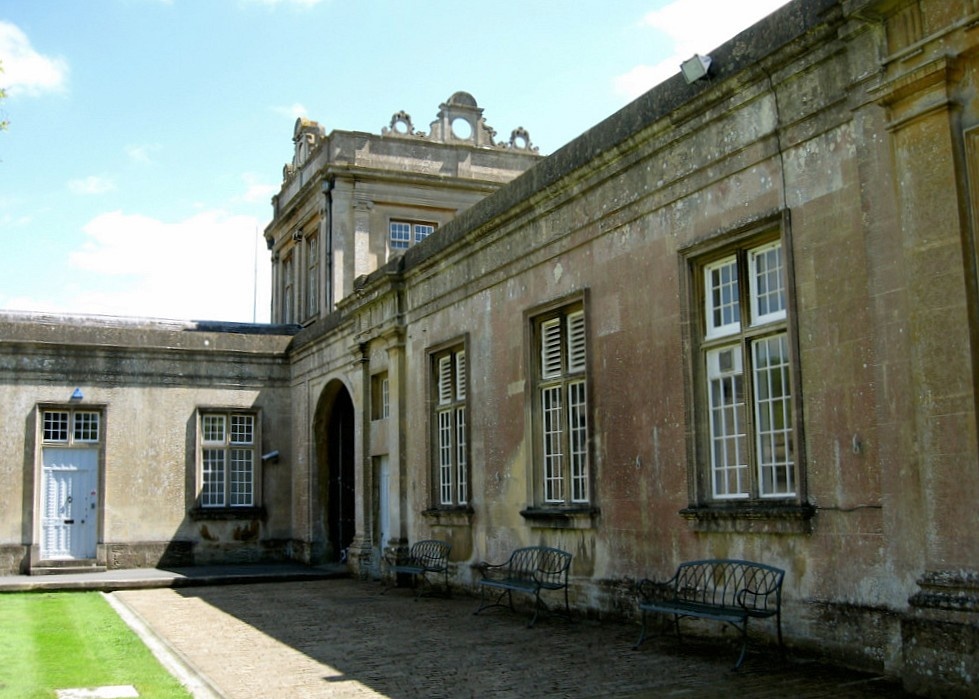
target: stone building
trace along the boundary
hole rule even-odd
[[[473,96],[459,91],[443,103],[428,133],[416,131],[409,113],[397,111],[379,136],[360,132],[335,131],[328,135],[316,121],[298,119],[294,131],[294,157],[283,169],[283,189],[273,199],[274,218],[265,232],[273,263],[273,322],[308,324],[331,313],[339,299],[351,293],[356,279],[373,271],[422,240],[464,210],[514,178],[540,159],[527,131],[521,127],[513,130],[508,141],[498,144]]]
[[[44,507],[45,469],[57,471],[65,448],[97,449],[96,508],[101,520],[90,546],[106,566],[278,556],[312,563],[344,556],[353,571],[371,574],[384,548],[432,536],[452,541],[453,584],[466,589],[478,561],[503,559],[514,546],[543,543],[573,552],[573,603],[581,613],[629,615],[635,577],[667,577],[681,560],[740,556],[786,569],[783,622],[788,644],[892,675],[922,694],[973,696],[979,669],[979,441],[977,437],[977,268],[979,5],[975,0],[796,0],[690,65],[707,74],[678,74],[510,181],[535,159],[529,140],[516,131],[512,150],[480,141],[480,121],[470,118],[472,143],[456,144],[444,125],[454,108],[479,109],[465,92],[450,98],[427,137],[397,115],[387,133],[326,136],[315,123],[297,123],[295,151],[267,233],[276,267],[272,327],[228,327],[5,315],[0,320],[0,424],[7,455],[1,463],[0,554],[7,570],[42,564]],[[441,151],[430,172],[416,149],[429,146]],[[330,238],[305,259],[308,236]],[[415,222],[433,228],[416,246]],[[92,414],[107,425],[95,440]]]

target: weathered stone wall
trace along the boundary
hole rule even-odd
[[[5,448],[1,466],[0,544],[13,555],[3,557],[4,572],[22,570],[27,564],[18,552],[21,546],[37,564],[40,527],[40,451],[35,439],[39,404],[103,409],[103,448],[100,463],[98,557],[100,564],[121,567],[282,557],[283,542],[291,538],[291,422],[288,375],[284,351],[290,339],[271,328],[125,320],[68,318],[6,313],[0,319],[0,431]],[[211,520],[195,515],[197,491],[195,411],[208,407],[261,409],[262,453],[279,449],[279,462],[263,466],[261,487],[264,509],[246,519]],[[75,388],[81,389],[82,399],[69,401]]]
[[[917,692],[966,687],[976,665],[974,599],[973,574],[943,575],[942,570],[975,569],[976,527],[971,526],[979,482],[975,405],[976,266],[969,173],[978,160],[970,134],[979,116],[974,100],[974,2],[838,2],[797,1],[712,53],[716,72],[710,81],[687,85],[677,75],[455,219],[436,236],[369,277],[339,309],[350,326],[300,335],[300,341],[326,352],[307,368],[346,380],[361,411],[370,403],[365,376],[395,367],[403,381],[398,393],[399,430],[363,420],[362,540],[367,547],[372,510],[368,455],[386,448],[398,455],[397,533],[404,540],[435,536],[452,540],[456,584],[468,585],[479,560],[502,560],[514,546],[544,543],[574,552],[575,602],[593,613],[629,613],[628,582],[641,576],[668,577],[678,561],[702,557],[740,557],[765,561],[787,569],[784,623],[790,644],[905,677]],[[780,230],[790,261],[789,278],[802,427],[799,437],[802,505],[784,515],[703,513],[693,506],[702,400],[692,365],[697,280],[689,261],[750,230]],[[562,519],[531,517],[533,469],[528,318],[541,305],[579,294],[585,297],[588,325],[590,432],[595,513]],[[472,502],[470,512],[433,512],[430,350],[463,338],[467,351]],[[917,593],[936,578],[954,578],[941,599]],[[355,353],[359,367],[342,367]]]

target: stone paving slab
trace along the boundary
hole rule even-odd
[[[530,697],[621,698],[684,697],[834,698],[909,697],[897,684],[875,677],[796,659],[782,660],[768,648],[751,652],[740,672],[731,671],[737,648],[721,640],[677,642],[671,635],[653,636],[638,652],[631,649],[639,631],[636,624],[577,619],[571,624],[558,617],[541,619],[533,630],[525,627],[529,614],[494,609],[474,617],[478,601],[465,595],[415,600],[410,589],[393,589],[383,596],[381,583],[350,580],[324,580],[214,587],[117,591],[111,595],[139,616],[156,635],[227,699],[329,698],[334,699],[472,697],[506,699]]]

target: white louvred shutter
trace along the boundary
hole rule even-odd
[[[466,397],[466,355],[464,351],[460,351],[455,355],[456,359],[456,400],[464,400]]]
[[[568,333],[568,367],[570,372],[584,371],[586,367],[586,352],[585,329],[584,314],[582,310],[569,315],[567,319]]]
[[[560,319],[552,319],[541,324],[541,376],[545,379],[561,376],[561,330]]]
[[[439,404],[444,405],[452,402],[452,397],[451,356],[443,356],[438,361],[438,384]]]

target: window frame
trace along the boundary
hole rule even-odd
[[[296,309],[295,286],[295,270],[296,258],[295,249],[292,248],[285,252],[282,258],[281,268],[282,272],[282,297],[281,301],[282,315],[282,323],[291,324],[296,322],[295,307]]]
[[[428,355],[429,365],[430,467],[432,476],[431,499],[433,511],[469,510],[472,501],[471,418],[470,402],[468,337],[464,337],[430,349]]]
[[[304,240],[306,261],[306,276],[305,293],[306,297],[305,314],[307,319],[313,319],[318,316],[320,310],[319,295],[320,286],[319,269],[320,265],[319,238],[318,233],[312,232],[305,236]]]
[[[681,253],[691,291],[687,334],[693,334],[686,360],[692,377],[691,457],[689,461],[690,506],[681,513],[695,517],[710,511],[731,513],[736,517],[764,512],[802,519],[811,517],[811,509],[807,504],[806,472],[800,373],[790,230],[787,211],[779,219],[774,217]],[[782,406],[787,414],[792,461],[788,476],[792,486],[773,492],[764,492],[762,453],[759,379],[766,375],[757,364],[757,348],[777,340],[785,362],[773,367],[789,394],[781,393]],[[727,367],[727,376],[741,376],[744,429],[741,435],[745,452],[744,477],[748,485],[733,492],[719,491],[714,447],[717,439],[714,383],[724,372],[719,368],[722,353],[736,348],[736,360]],[[714,322],[716,309],[709,274],[734,260],[737,265],[737,300],[740,310],[739,322]],[[758,258],[776,248],[781,250],[780,278],[783,302],[780,308],[759,312],[757,293]]]
[[[101,449],[105,439],[105,410],[103,406],[84,406],[53,404],[39,404],[37,407],[39,412],[38,425],[38,439],[42,447],[95,448]],[[48,437],[48,428],[47,417],[49,413],[57,413],[66,415],[66,422],[64,426],[64,439],[53,439]],[[85,425],[79,425],[76,418],[85,416],[97,418],[97,434],[93,439],[90,435],[90,431],[85,429]]]
[[[197,410],[196,421],[196,491],[195,498],[197,511],[204,513],[249,513],[261,508],[262,498],[261,485],[262,481],[261,436],[261,411],[254,408],[242,408],[202,407]],[[239,459],[246,452],[250,457],[250,472],[248,479],[247,501],[235,502],[234,484],[238,482],[234,476],[236,451]],[[209,502],[208,471],[208,452],[221,452],[220,493],[212,493],[219,498]],[[250,423],[250,441],[234,440],[234,418],[247,418]],[[223,418],[221,439],[208,439],[209,418]]]
[[[438,224],[433,221],[416,220],[405,218],[392,218],[388,221],[387,242],[389,251],[393,253],[401,253],[424,240],[438,230]],[[395,229],[399,226],[406,226],[405,237],[394,238]]]
[[[528,329],[530,429],[533,459],[530,495],[533,505],[522,513],[526,517],[546,520],[548,512],[595,513],[595,491],[596,473],[593,449],[593,402],[591,392],[591,348],[589,329],[587,295],[582,291],[525,313],[525,325]],[[569,526],[566,522],[554,521],[554,525]],[[580,319],[580,326],[574,326],[575,318]],[[577,410],[569,410],[569,406],[578,406]]]
[[[390,415],[390,381],[388,371],[382,371],[371,376],[371,418],[373,421],[389,419]]]

